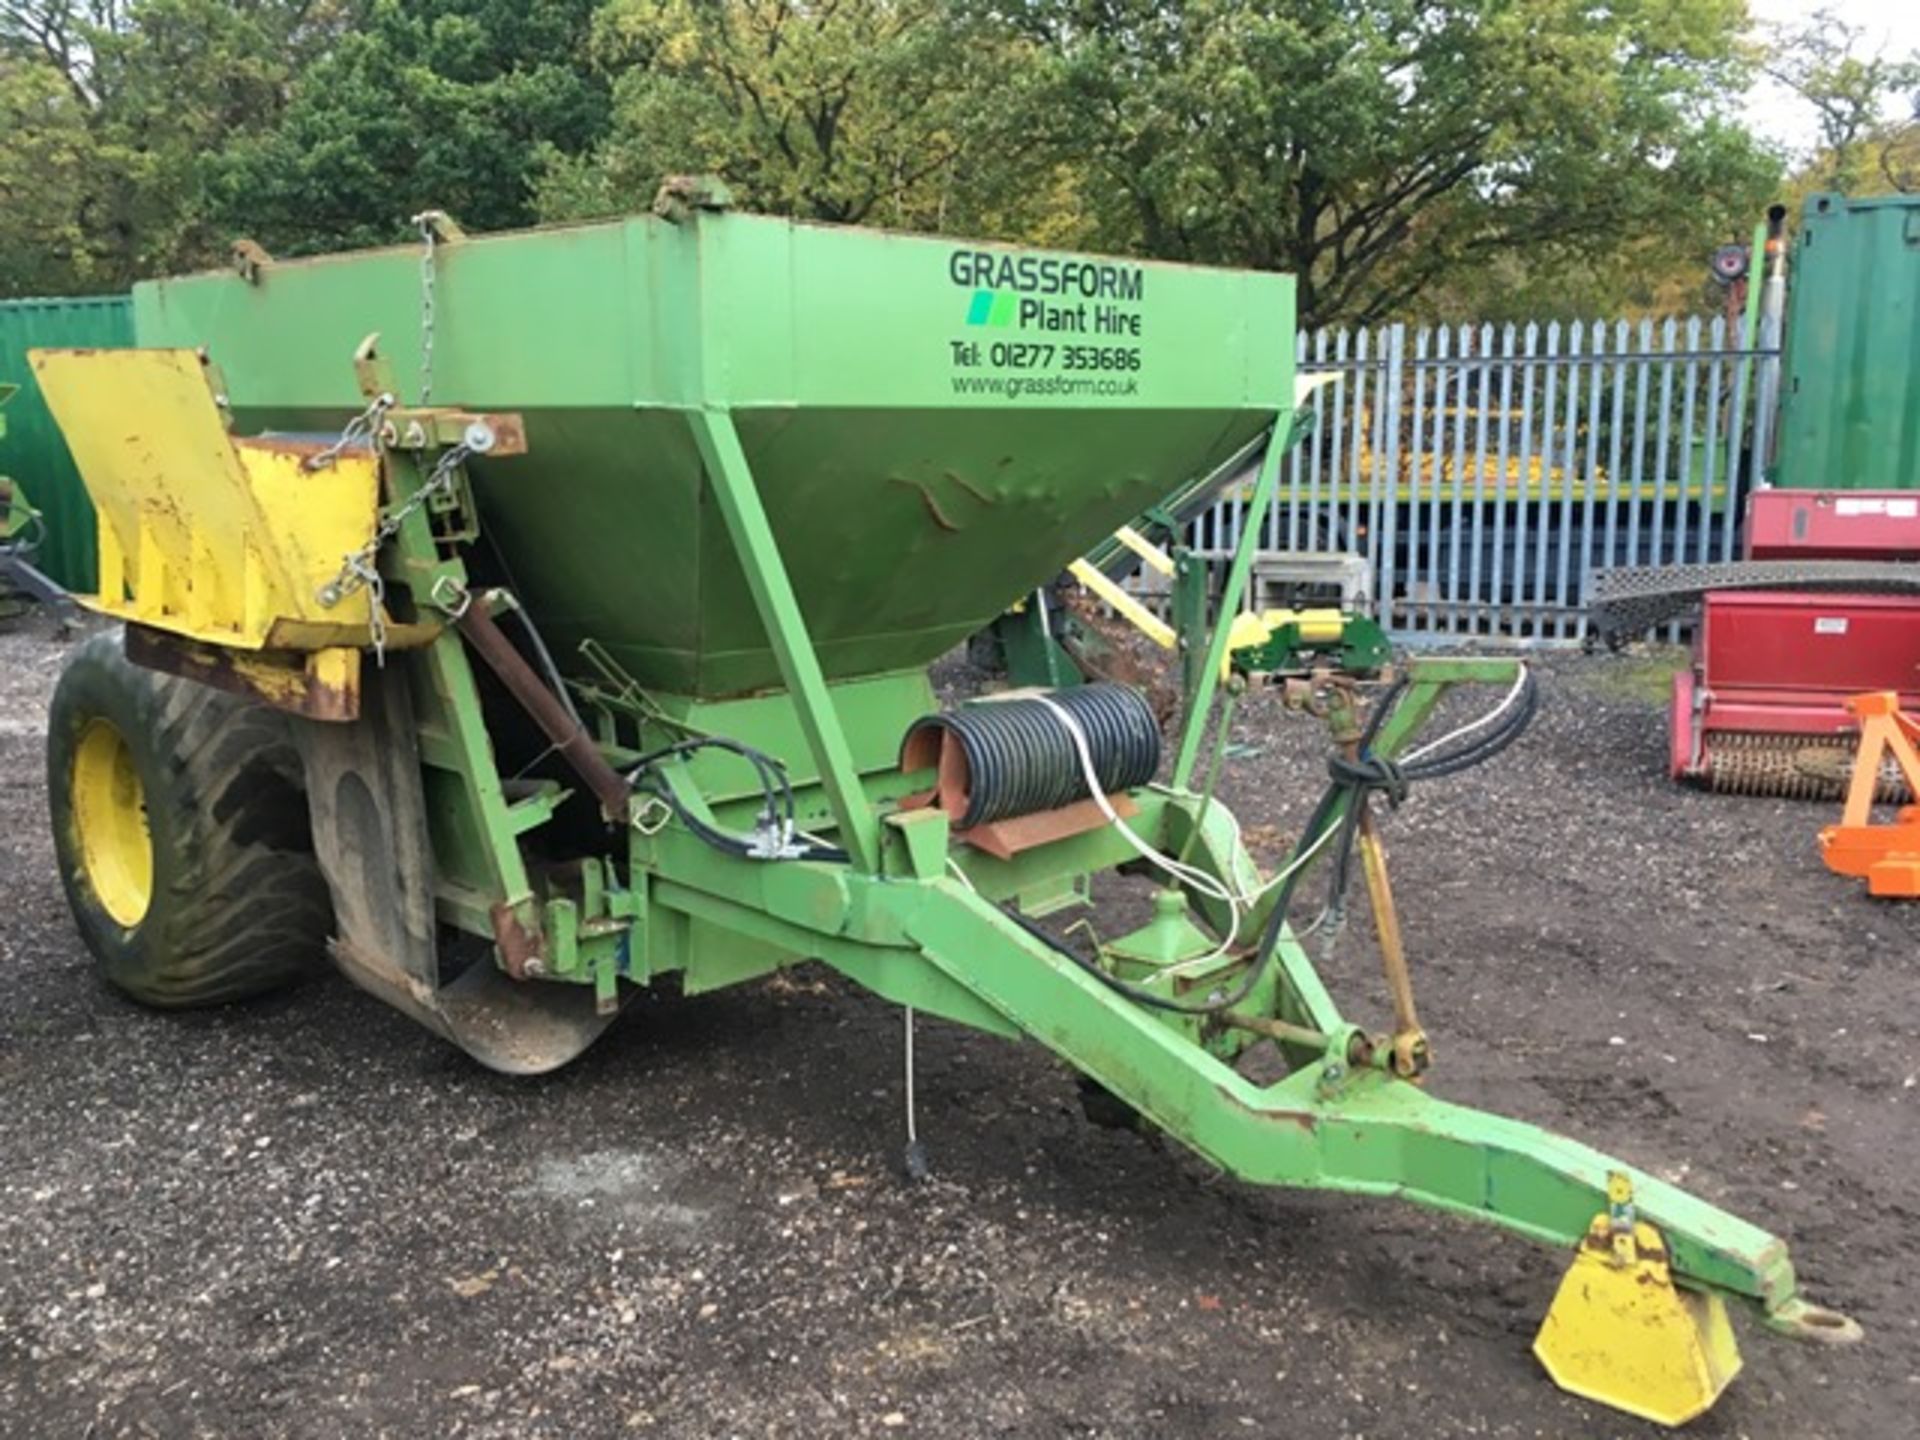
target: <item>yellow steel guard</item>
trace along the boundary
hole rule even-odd
[[[319,447],[295,441],[236,439],[228,433],[205,363],[192,350],[30,350],[29,360],[99,515],[99,593],[82,601],[102,613],[193,640],[244,650],[312,651],[369,644],[369,594],[363,589],[323,609],[316,592],[337,573],[343,556],[364,544],[376,524],[379,464],[372,452],[344,452],[319,469],[306,470],[302,462]]]

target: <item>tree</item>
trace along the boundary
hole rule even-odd
[[[748,207],[805,217],[1295,272],[1307,325],[1425,312],[1461,317],[1653,303],[1770,199],[1780,164],[1723,111],[1749,75],[1740,0],[1175,0],[0,0],[0,110],[11,148],[0,160],[0,287],[105,288],[217,258],[238,232],[288,255],[402,240],[416,211],[441,207],[477,230],[643,208],[668,173],[718,171]],[[1903,174],[1912,147],[1874,142],[1857,149]],[[1846,94],[1858,75],[1842,68],[1828,88]]]
[[[0,149],[0,296],[92,289],[95,284],[89,235],[82,220],[95,149],[89,133],[87,110],[55,67],[46,64],[0,61],[0,121],[9,139]]]
[[[14,60],[35,60],[61,78],[80,104],[90,109],[98,105],[99,97],[92,83],[92,42],[95,36],[117,34],[125,27],[125,0],[0,0],[0,50]]]
[[[547,156],[541,208],[550,218],[606,213],[646,204],[663,175],[687,171],[716,172],[749,208],[825,221],[989,233],[1032,233],[1059,200],[1062,172],[1031,165],[1032,146],[1005,123],[1016,111],[995,97],[1020,87],[1031,53],[1006,26],[980,21],[947,0],[830,0],[810,6],[775,0],[612,0],[595,28],[594,57],[613,81],[614,118],[606,143],[589,157]]]
[[[92,289],[121,287],[145,274],[202,263],[218,251],[223,238],[209,222],[204,161],[239,135],[272,125],[280,114],[292,76],[350,18],[344,5],[326,0],[142,0],[13,0],[0,6],[0,114],[7,126],[9,153],[0,164],[0,192],[9,202],[0,218],[1,282],[16,288]]]
[[[1920,192],[1920,104],[1916,104],[1914,119],[1876,140],[1874,164],[1876,170],[1893,190],[1902,193]]]
[[[1402,312],[1424,293],[1499,256],[1530,255],[1590,265],[1631,239],[1660,235],[1701,253],[1767,197],[1779,163],[1721,113],[1719,97],[1742,90],[1742,0],[1299,0],[1282,8],[1247,0],[1023,0],[990,9],[1045,52],[1052,73],[1030,114],[1055,154],[1077,159],[1100,243],[1169,258],[1290,270],[1298,276],[1303,323],[1362,322]]]
[[[576,153],[591,146],[606,129],[607,87],[586,64],[593,0],[373,0],[358,26],[303,72],[280,121],[271,131],[245,140],[212,164],[215,211],[228,227],[246,232],[272,250],[296,254],[391,242],[406,235],[411,214],[439,207],[476,230],[524,225],[534,220],[533,191],[539,155]]]
[[[1886,45],[1870,49],[1866,30],[1823,8],[1799,25],[1773,26],[1766,72],[1813,107],[1818,121],[1821,145],[1799,178],[1808,187],[1867,192],[1884,185],[1907,191],[1917,180],[1909,156],[1915,122],[1920,121],[1920,50],[1894,55]]]

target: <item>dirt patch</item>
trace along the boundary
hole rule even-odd
[[[0,974],[0,1433],[27,1436],[1208,1436],[1247,1434],[1600,1436],[1656,1434],[1555,1391],[1527,1352],[1564,1260],[1492,1232],[1397,1205],[1247,1188],[1154,1140],[1086,1125],[1071,1078],[1041,1051],[922,1022],[919,1097],[935,1178],[917,1188],[900,1180],[900,1015],[888,1006],[813,973],[689,1001],[645,1000],[577,1066],[537,1082],[492,1076],[342,981],[328,979],[266,1004],[176,1017],[141,1012],[98,986],[66,916],[45,835],[40,719],[62,649],[31,630],[0,636]],[[1741,1316],[1747,1371],[1692,1435],[1797,1439],[1904,1435],[1920,1391],[1920,1307],[1903,1267],[1919,1219],[1917,909],[1877,902],[1819,868],[1812,844],[1826,807],[1697,795],[1666,783],[1659,698],[1616,683],[1602,657],[1548,660],[1545,709],[1531,736],[1489,770],[1422,788],[1386,823],[1441,1094],[1564,1130],[1677,1180],[1788,1238],[1810,1295],[1854,1313],[1870,1338],[1849,1352],[1772,1340]],[[1245,705],[1223,791],[1271,856],[1303,819],[1325,769],[1313,727],[1261,701]],[[1375,962],[1358,925],[1326,968],[1334,992],[1369,1023],[1386,1014]]]

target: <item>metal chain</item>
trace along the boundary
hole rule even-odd
[[[633,828],[645,837],[659,834],[673,818],[672,808],[657,796],[648,794],[644,803],[631,817],[630,822]]]
[[[419,403],[423,408],[430,405],[432,396],[437,232],[435,226],[436,212],[424,211],[412,218],[423,244],[421,267],[421,379]]]
[[[309,457],[301,464],[304,471],[313,472],[330,467],[345,451],[363,441],[378,449],[381,425],[387,412],[396,404],[396,399],[390,392],[376,395],[363,412],[348,421],[338,437],[331,445]]]
[[[379,551],[396,536],[406,521],[438,495],[452,492],[456,471],[473,452],[464,444],[457,444],[442,452],[422,485],[380,520],[367,543],[345,556],[337,576],[319,589],[316,597],[321,607],[330,609],[363,588],[370,592],[369,632],[377,663],[383,667],[387,629],[384,611],[384,583],[377,566]]]

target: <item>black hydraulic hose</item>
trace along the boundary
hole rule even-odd
[[[683,805],[667,786],[646,784],[639,787],[641,792],[658,799],[699,839],[716,849],[743,859],[764,860],[771,858],[755,849],[753,842],[739,835],[730,833],[708,824]],[[806,850],[787,858],[849,864],[851,856],[842,848],[809,840]]]
[[[1329,757],[1329,772],[1336,785],[1349,788],[1354,796],[1342,821],[1342,834],[1336,845],[1329,876],[1325,913],[1337,913],[1346,892],[1361,809],[1375,790],[1386,795],[1390,808],[1399,806],[1412,782],[1443,778],[1485,762],[1511,745],[1529,726],[1538,708],[1538,687],[1531,670],[1525,670],[1511,710],[1479,736],[1449,746],[1442,752],[1401,763],[1371,754],[1371,744],[1385,715],[1396,705],[1407,684],[1404,679],[1391,688],[1375,712],[1353,757],[1337,753]]]
[[[496,675],[506,690],[600,803],[600,811],[607,821],[617,823],[626,819],[633,781],[615,771],[562,696],[549,688],[547,681],[531,666],[494,621],[486,596],[469,597],[454,619],[454,625],[472,649]]]
[[[764,804],[768,818],[792,821],[795,815],[795,805],[790,781],[783,764],[753,747],[726,737],[704,736],[675,743],[644,754],[635,761],[628,773],[635,778],[662,760],[694,753],[702,749],[720,749],[738,756],[754,767],[761,786]]]
[[[628,769],[627,778],[643,792],[661,801],[698,838],[714,848],[737,857],[760,860],[774,858],[756,850],[753,841],[707,823],[681,803],[668,785],[641,782],[641,777],[661,761],[705,749],[718,749],[737,755],[752,765],[760,782],[763,817],[770,826],[778,825],[783,836],[794,831],[796,810],[790,779],[782,762],[753,747],[727,737],[705,736],[678,742],[644,754]],[[808,839],[805,849],[787,858],[850,863],[850,854],[843,848]]]
[[[585,727],[564,678],[558,669],[540,631],[524,608],[516,602],[508,608],[520,624],[555,694],[579,727]]]
[[[0,552],[22,560],[31,559],[43,545],[47,534],[46,522],[38,510],[28,509],[25,524],[19,534],[13,539],[0,543]]]
[[[1520,690],[1511,709],[1497,724],[1471,741],[1451,745],[1442,753],[1399,762],[1371,753],[1371,742],[1380,724],[1369,725],[1355,756],[1335,755],[1327,757],[1327,770],[1337,784],[1354,788],[1354,801],[1346,811],[1327,876],[1327,901],[1321,910],[1321,922],[1340,914],[1354,860],[1354,838],[1359,830],[1359,810],[1375,790],[1385,795],[1389,807],[1404,802],[1408,784],[1416,780],[1439,780],[1486,762],[1518,740],[1540,707],[1540,689],[1531,670],[1523,670]],[[1374,716],[1381,716],[1397,702],[1406,682],[1393,686]]]

